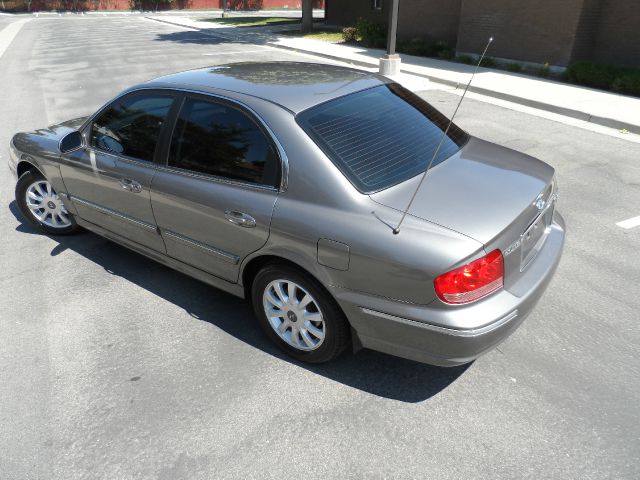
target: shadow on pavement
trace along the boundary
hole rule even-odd
[[[103,267],[108,273],[119,276],[182,308],[194,318],[212,324],[245,343],[277,358],[346,385],[378,396],[410,403],[421,402],[439,393],[465,372],[469,365],[450,368],[443,368],[417,363],[365,349],[354,355],[349,351],[331,363],[320,365],[310,365],[298,362],[285,355],[265,337],[254,317],[250,305],[245,301],[162,265],[88,231],[83,231],[75,235],[49,237],[59,243],[51,250],[51,256],[56,256],[68,249]],[[15,201],[9,205],[10,210],[20,223],[16,230],[26,234],[42,235],[36,229],[24,222]]]
[[[239,44],[268,45],[275,47],[279,46],[272,43],[283,37],[291,39],[294,37],[283,32],[291,32],[293,29],[274,26],[252,27],[227,27],[207,28],[204,21],[203,30],[189,30],[164,33],[158,33],[155,39],[157,41],[166,41],[187,44],[203,44],[210,45],[234,43]],[[428,57],[422,57],[403,54],[404,62],[419,66],[426,62],[427,66],[440,68],[457,73],[471,73],[475,67],[469,65]],[[345,44],[345,46],[351,48],[353,52],[371,59],[372,63],[369,67],[375,67],[380,57],[385,54],[384,50],[367,48],[356,44]],[[519,74],[501,71],[501,74],[512,76],[519,76]],[[319,52],[307,52],[311,55],[324,56]],[[336,59],[323,59],[324,62]],[[342,61],[349,62],[349,58]]]

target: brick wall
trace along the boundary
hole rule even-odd
[[[400,0],[398,23],[398,39],[427,38],[434,40],[445,40],[451,47],[455,45],[460,17],[460,8],[462,0]],[[383,10],[373,10],[371,0],[328,0],[325,12],[326,23],[333,25],[348,26],[354,26],[359,18],[386,25],[388,21],[387,1],[383,1]]]
[[[640,67],[640,0],[602,0],[600,20],[596,33],[595,44],[592,56],[593,61],[601,63],[609,63]]]
[[[532,0],[524,1],[502,0],[462,0],[461,18],[456,49],[460,52],[481,52],[490,36],[495,36],[489,55],[502,58],[564,66],[570,62],[572,56],[576,34],[580,20],[584,0]]]
[[[462,0],[401,0],[399,9],[398,26],[398,37],[405,39],[419,38],[421,37],[433,40],[442,40],[451,46],[455,46],[460,18]]]
[[[373,10],[371,0],[327,0],[327,4],[325,10],[325,22],[330,25],[347,26],[353,26],[360,17],[376,23],[387,24],[387,15],[383,5],[383,10]]]

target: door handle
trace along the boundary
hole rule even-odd
[[[256,226],[256,220],[251,216],[247,214],[242,212],[226,210],[224,213],[226,219],[232,223],[247,228],[252,228]]]
[[[119,182],[122,188],[128,191],[135,193],[139,193],[143,190],[141,184],[134,180],[126,178],[120,178]]]

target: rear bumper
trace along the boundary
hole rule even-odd
[[[513,333],[531,311],[544,292],[554,273],[561,257],[565,234],[565,223],[556,211],[549,235],[544,246],[515,284],[480,301],[465,306],[444,308],[440,305],[416,306],[345,290],[334,291],[334,295],[345,312],[360,342],[364,347],[421,362],[443,366],[454,366],[470,362],[497,345]]]

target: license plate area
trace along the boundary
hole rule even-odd
[[[555,202],[551,202],[551,204],[542,212],[538,216],[534,221],[525,231],[521,237],[521,265],[520,270],[522,273],[536,256],[544,244],[550,230],[550,226],[552,222]]]

